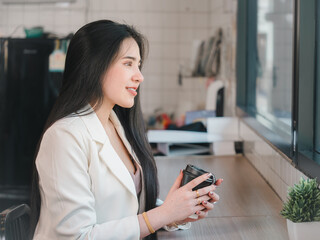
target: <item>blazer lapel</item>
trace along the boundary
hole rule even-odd
[[[113,111],[111,111],[110,116],[110,118],[118,134],[126,148],[133,158],[137,163],[139,166],[141,165],[137,157],[132,149],[132,148],[125,135],[124,129],[123,128],[115,112]]]
[[[99,155],[101,159],[107,166],[110,170],[121,183],[137,198],[137,194],[135,188],[133,180],[128,170],[113,148],[108,138],[107,142],[102,146],[102,147],[99,153]]]
[[[127,139],[123,128],[115,112],[113,111],[111,111],[110,116],[110,118],[117,132],[128,151],[131,155],[138,166],[140,170],[141,176],[142,186],[142,190],[140,194],[139,205],[139,213],[141,213],[145,211],[145,186],[143,172],[140,162],[138,158],[132,148],[131,145]]]
[[[93,110],[92,114],[80,116],[87,128],[94,141],[96,142],[98,151],[99,151],[99,156],[101,160],[110,170],[114,175],[124,186],[130,192],[137,198],[137,196],[133,180],[129,172],[123,162],[119,157],[115,150],[114,150],[104,129],[100,121]]]

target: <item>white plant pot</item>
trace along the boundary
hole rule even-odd
[[[320,238],[320,222],[309,222],[295,223],[287,219],[287,226],[289,238],[291,240],[305,240],[303,239],[310,240],[319,240]]]

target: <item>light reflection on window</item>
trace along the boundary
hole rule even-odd
[[[290,0],[276,0],[272,1],[258,0],[258,7],[257,42],[257,57],[256,66],[257,70],[256,89],[256,104],[257,112],[267,119],[271,121],[287,133],[291,132],[292,75],[293,43],[293,7],[294,1]]]

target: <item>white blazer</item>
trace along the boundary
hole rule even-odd
[[[143,176],[142,177],[142,189],[139,202],[133,180],[128,170],[113,148],[103,127],[96,114],[92,113],[86,116],[75,116],[63,118],[52,125],[44,134],[36,161],[36,165],[39,175],[39,183],[41,199],[41,208],[39,221],[36,228],[34,239],[38,240],[69,239],[140,239],[140,231],[137,213],[144,211],[144,204],[145,198]],[[113,111],[110,116],[115,127],[124,144],[142,171],[140,164],[125,136],[124,131],[115,113]]]

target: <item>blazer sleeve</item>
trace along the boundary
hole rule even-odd
[[[39,175],[39,184],[42,204],[41,208],[40,217],[35,234],[36,239],[136,239],[140,239],[140,229],[137,215],[129,216],[124,218],[106,222],[101,224],[96,224],[95,198],[91,190],[90,177],[88,171],[89,161],[88,144],[86,144],[83,136],[76,131],[71,131],[69,126],[55,126],[47,130],[42,140],[39,152],[36,161],[36,165]],[[105,211],[113,211],[106,207]]]

